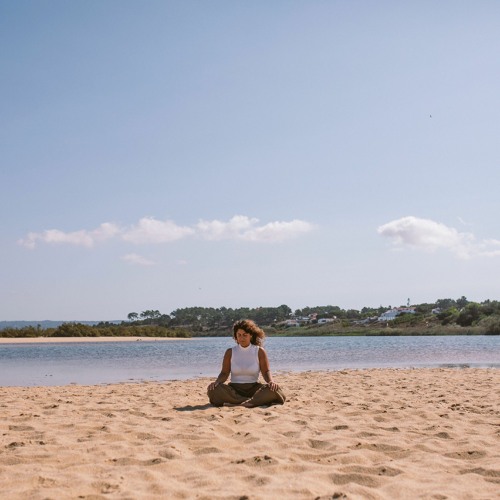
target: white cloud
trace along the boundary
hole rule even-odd
[[[197,230],[205,239],[212,240],[217,240],[238,238],[243,232],[249,229],[258,222],[258,219],[239,215],[236,215],[227,222],[217,220],[207,221],[201,220],[196,226]]]
[[[180,226],[170,220],[158,220],[152,217],[145,217],[140,219],[137,224],[127,228],[121,228],[112,223],[104,223],[94,230],[81,230],[70,232],[66,232],[56,229],[47,230],[39,233],[31,232],[17,243],[33,249],[40,243],[53,244],[69,244],[90,248],[99,242],[113,238],[120,238],[127,242],[139,245],[168,243],[194,235],[198,235],[207,240],[225,240],[230,239],[257,242],[279,242],[309,232],[315,227],[311,224],[302,220],[282,221],[277,221],[259,225],[259,219],[241,215],[237,215],[226,221],[213,220],[209,221],[201,220],[194,226]]]
[[[478,242],[472,233],[460,232],[453,228],[432,220],[408,216],[390,222],[379,227],[376,231],[382,236],[391,239],[396,247],[408,246],[430,252],[440,249],[448,250],[461,258],[469,258],[479,256],[491,257],[500,255],[500,240],[485,240]]]
[[[151,217],[146,217],[139,220],[138,224],[127,230],[122,234],[122,238],[126,241],[136,244],[161,243],[169,242],[181,239],[194,233],[192,228],[180,226],[169,220],[163,221],[157,220]]]
[[[131,264],[135,265],[144,266],[146,266],[144,267],[156,265],[154,264],[156,263],[140,255],[134,253],[130,253],[123,256],[122,255],[122,260]]]
[[[478,244],[478,254],[482,256],[489,257],[495,257],[500,256],[500,240],[490,239],[486,239]]]
[[[269,223],[259,227],[254,228],[242,234],[242,239],[250,241],[265,241],[274,242],[296,237],[303,233],[307,233],[313,229],[313,225],[304,221],[298,220],[294,220],[290,222],[284,222],[278,221]]]
[[[49,244],[69,244],[78,246],[93,247],[95,243],[112,238],[120,232],[119,228],[115,224],[109,223],[102,223],[99,227],[92,231],[82,230],[71,232],[66,232],[56,229],[46,230],[40,233],[30,232],[25,239],[18,240],[20,244],[32,249],[36,247],[37,242],[41,242]]]
[[[257,218],[250,218],[242,215],[238,215],[233,217],[227,222],[217,220],[209,221],[200,221],[196,226],[200,234],[205,238],[209,240],[236,239],[258,242],[266,241],[269,242],[276,242],[295,237],[302,233],[308,232],[313,229],[313,225],[307,222],[299,220],[294,220],[290,222],[277,221],[268,223],[264,225],[258,225],[259,221]]]

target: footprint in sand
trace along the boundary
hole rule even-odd
[[[374,437],[380,435],[375,433],[364,431],[360,432],[358,432],[355,436],[359,438],[369,438]]]
[[[351,465],[353,466],[342,467],[341,472],[353,473],[392,477],[396,476],[402,473],[402,470],[385,466],[371,467],[362,466],[356,465]]]
[[[435,436],[442,439],[452,439],[452,437],[446,432],[440,432],[435,435]]]
[[[310,447],[314,449],[326,449],[331,447],[332,443],[327,441],[310,439],[308,441]]]
[[[163,460],[160,458],[156,457],[156,458],[149,459],[147,460],[143,460],[141,463],[141,465],[145,466],[149,466],[156,465],[163,463]]]
[[[316,498],[313,500],[335,500],[340,499],[340,500],[349,498],[347,496],[347,495],[342,492],[335,492],[331,495],[314,497]]]
[[[168,460],[170,460],[177,459],[181,457],[181,454],[178,452],[174,450],[164,450],[159,452],[160,457],[162,457]]]
[[[251,475],[243,479],[247,480],[246,481],[251,483],[257,486],[264,486],[270,483],[271,479],[265,476],[264,476]]]
[[[400,429],[397,427],[390,427],[384,428],[386,427],[380,427],[380,429],[390,432],[400,432]]]
[[[337,473],[330,476],[333,483],[337,485],[345,485],[350,483],[354,483],[358,484],[362,486],[375,488],[380,486],[380,481],[372,476],[356,473],[339,474]]]
[[[473,460],[485,457],[486,456],[486,452],[482,451],[472,450],[470,451],[459,451],[450,453],[446,453],[444,456],[451,458],[461,459],[468,460]]]
[[[194,451],[194,454],[197,455],[203,455],[217,453],[221,453],[221,450],[215,447],[204,447],[206,448],[201,448],[197,450]]]
[[[476,474],[480,475],[484,477],[488,480],[488,478],[492,479],[494,483],[500,483],[500,470],[485,469],[481,467],[478,468],[469,469],[465,469],[459,472],[462,474]]]
[[[157,439],[157,436],[147,433],[139,433],[136,435],[137,439],[142,440],[144,441]]]
[[[268,417],[264,419],[266,422],[270,422],[276,420],[280,418],[279,416],[270,416],[272,417]]]
[[[396,446],[378,443],[358,443],[353,447],[356,449],[366,449],[383,453],[388,456],[392,458],[404,458],[410,455],[410,451]]]
[[[124,457],[120,458],[116,458],[111,460],[111,461],[114,465],[121,466],[125,466],[136,465],[140,462],[136,459],[135,459],[128,457]]]
[[[38,484],[43,487],[54,487],[56,484],[57,486],[57,481],[55,479],[43,477],[44,476],[38,476]]]
[[[31,431],[35,430],[33,427],[25,425],[10,425],[9,428],[9,430],[14,431]]]
[[[264,456],[255,456],[249,459],[240,459],[233,462],[233,463],[240,464],[245,464],[250,466],[254,466],[271,465],[276,463],[276,461],[271,457],[267,455],[262,455]]]
[[[25,446],[25,443],[23,442],[11,442],[11,443],[5,446],[5,448],[10,449],[14,449],[16,448]]]
[[[97,482],[92,484],[93,487],[99,490],[102,494],[106,494],[113,493],[119,490],[119,485],[106,482]]]
[[[287,432],[283,432],[282,434],[284,437],[293,438],[298,438],[301,434],[301,432],[291,431],[285,431]]]

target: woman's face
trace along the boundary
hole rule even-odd
[[[242,329],[238,329],[236,333],[236,340],[239,345],[243,347],[247,347],[250,345],[252,336],[244,330]]]

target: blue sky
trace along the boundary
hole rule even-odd
[[[248,307],[288,305],[292,308],[330,304],[346,308],[428,302],[465,295],[469,300],[500,299],[499,157],[500,3],[493,1],[463,2],[280,1],[266,2],[218,1],[0,1],[1,90],[0,135],[1,159],[0,320],[124,320],[129,312],[156,308],[165,314],[183,306]]]

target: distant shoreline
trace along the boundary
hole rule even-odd
[[[15,344],[38,343],[70,343],[107,342],[120,342],[143,341],[152,342],[159,341],[190,340],[190,338],[174,337],[142,337],[132,336],[128,337],[126,336],[116,337],[108,336],[106,337],[102,336],[100,337],[42,337],[18,338],[0,337],[0,344]]]

